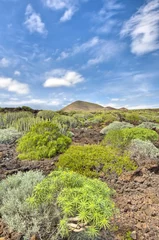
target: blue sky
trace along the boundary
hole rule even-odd
[[[0,0],[0,106],[10,107],[27,105],[34,108],[45,109],[60,109],[64,106],[74,101],[79,100],[94,102],[106,106],[134,108],[159,107],[159,0],[49,0],[36,0],[32,1],[24,0]]]

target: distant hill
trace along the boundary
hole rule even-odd
[[[109,110],[109,111],[113,110],[117,110],[118,109],[108,106],[103,109],[105,110]]]
[[[62,111],[68,112],[73,111],[88,111],[93,112],[100,111],[104,110],[104,107],[100,105],[93,103],[82,101],[76,101],[72,103],[62,109]]]

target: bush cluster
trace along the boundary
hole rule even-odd
[[[40,208],[42,205],[47,203],[51,205],[54,204],[59,210],[61,215],[59,221],[58,233],[63,237],[67,237],[69,235],[69,231],[85,231],[93,240],[95,236],[96,237],[100,229],[108,227],[115,210],[115,205],[111,198],[112,190],[104,183],[96,179],[92,180],[71,171],[54,171],[35,187],[32,197],[28,199],[31,205]]]
[[[57,166],[62,168],[65,169],[69,169],[89,177],[97,177],[102,171],[106,174],[113,173],[120,175],[124,169],[127,170],[131,170],[135,169],[135,164],[131,161],[129,157],[126,153],[123,155],[119,155],[119,154],[118,150],[114,149],[111,147],[107,147],[99,145],[87,145],[83,146],[71,146],[64,154],[59,157],[59,162],[58,160]]]
[[[13,129],[9,128],[11,129],[0,129],[0,144],[9,144],[15,141],[22,136],[22,133],[18,132],[17,130]]]
[[[145,159],[153,159],[151,160],[155,159],[159,159],[159,149],[154,146],[154,144],[149,141],[143,141],[139,139],[134,139],[133,141],[132,139],[130,146],[129,145],[129,150],[131,154],[132,159],[133,158],[142,159],[140,158]]]
[[[114,147],[121,148],[123,148],[127,146],[131,141],[131,140],[135,139],[139,139],[144,141],[148,140],[153,142],[158,140],[158,134],[154,131],[149,129],[134,127],[136,128],[131,128],[129,129],[127,128],[119,130],[113,130],[109,132],[108,133],[105,137],[103,141],[102,140],[102,145],[110,145]]]
[[[92,180],[71,171],[55,171],[53,172],[45,178],[44,177],[41,172],[36,172],[30,171],[26,173],[19,172],[18,174],[10,176],[6,179],[0,182],[0,213],[3,220],[11,229],[23,234],[25,240],[28,240],[34,234],[39,234],[40,239],[59,240],[67,237],[70,239],[98,239],[96,238],[101,228],[108,228],[111,219],[116,211],[115,205],[111,198],[113,191],[104,183],[96,179]]]
[[[71,142],[71,138],[67,137],[69,136],[62,135],[58,126],[52,123],[47,121],[48,122],[41,122],[32,127],[30,131],[23,136],[18,142],[17,150],[19,154],[18,156],[21,160],[25,159],[30,160],[36,159],[38,160],[44,158],[50,158],[58,154],[63,153],[67,149]]]
[[[114,130],[118,130],[126,128],[131,128],[135,126],[129,123],[125,122],[114,121],[114,122],[110,124],[104,128],[100,131],[101,134],[106,135],[109,131]]]

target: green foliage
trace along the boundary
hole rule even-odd
[[[83,146],[71,146],[64,154],[59,157],[59,162],[58,160],[57,166],[62,168],[65,169],[69,169],[89,177],[97,177],[102,171],[106,174],[113,173],[120,175],[124,169],[127,170],[132,170],[135,168],[135,164],[130,160],[129,156],[125,153],[125,154],[121,156],[117,150],[110,147],[107,147],[99,145],[87,145]]]
[[[143,141],[139,139],[134,139],[133,141],[132,139],[130,146],[129,145],[129,150],[131,154],[132,158],[143,159],[159,159],[159,149],[154,146],[154,144],[149,141]]]
[[[45,216],[44,211],[40,213],[40,212],[35,209],[30,207],[30,205],[26,202],[26,198],[30,197],[32,193],[34,186],[38,183],[43,179],[43,176],[41,172],[35,172],[31,171],[26,173],[18,172],[18,174],[10,176],[6,179],[1,181],[0,184],[0,213],[5,223],[7,223],[10,228],[19,232],[23,233],[26,237],[25,240],[30,239],[31,234],[35,232],[38,232],[43,221],[42,220]]]
[[[52,120],[55,121],[62,125],[62,126],[65,125],[68,127],[66,128],[73,128],[77,127],[78,123],[76,119],[74,117],[62,115],[58,115]]]
[[[109,132],[108,133],[105,137],[103,141],[102,140],[102,145],[110,145],[114,147],[120,148],[124,148],[125,147],[129,144],[132,139],[139,139],[145,141],[147,140],[152,141],[157,141],[158,139],[158,135],[155,131],[148,129],[140,128],[136,127],[134,128],[127,129],[129,128],[127,128],[119,130],[113,130]]]
[[[0,144],[9,144],[15,141],[22,136],[22,133],[21,133],[14,129],[0,129]]]
[[[140,120],[140,117],[138,113],[136,112],[128,112],[130,113],[126,113],[125,116],[125,121],[126,121],[132,124],[139,124]]]
[[[18,130],[18,131],[23,132],[28,132],[31,128],[34,125],[42,121],[40,118],[36,117],[37,118],[33,117],[23,117],[21,118],[20,118],[12,123],[11,126]]]
[[[23,111],[19,112],[13,112],[1,113],[0,116],[0,128],[7,128],[12,127],[12,124],[17,121],[17,120],[21,118],[31,117],[34,115],[30,112]]]
[[[69,235],[69,231],[74,231],[80,226],[93,240],[95,236],[96,237],[100,229],[104,228],[108,228],[110,220],[114,214],[115,210],[115,205],[111,198],[112,190],[104,183],[96,179],[92,180],[71,171],[63,171],[55,171],[50,174],[40,183],[36,186],[34,191],[32,197],[28,199],[31,205],[40,208],[44,204],[53,204],[57,206],[61,213],[61,218],[58,227],[58,231],[62,237],[66,237]],[[72,224],[72,223],[76,221],[76,224]]]
[[[134,127],[132,124],[125,122],[113,121],[115,122],[111,123],[100,131],[100,133],[105,135],[106,134],[110,131],[113,130],[118,130],[126,128],[130,128]]]
[[[144,122],[141,124],[137,126],[140,128],[145,128],[155,130],[159,130],[159,124],[151,122]]]
[[[50,110],[42,110],[44,111],[39,111],[37,115],[37,117],[42,118],[44,120],[52,120],[55,115],[55,112]]]
[[[133,238],[131,236],[132,232],[131,234],[131,231],[127,231],[129,232],[126,232],[124,239],[125,240],[133,240]]]
[[[30,131],[26,134],[19,140],[17,150],[19,153],[18,157],[22,160],[24,159],[33,160],[31,159],[36,159],[38,160],[44,158],[50,158],[58,154],[63,153],[67,149],[71,142],[70,138],[64,135],[62,135],[58,126],[52,123],[47,121],[48,122],[41,122],[33,126]]]

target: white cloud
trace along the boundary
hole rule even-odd
[[[63,22],[70,20],[75,13],[76,12],[76,8],[69,8],[69,9],[65,11],[64,15],[60,18],[60,21]]]
[[[91,58],[88,61],[86,65],[83,67],[88,67],[94,65],[95,65],[108,61],[113,58],[117,56],[120,52],[121,53],[124,48],[124,45],[121,44],[114,41],[112,41],[100,40],[98,45],[95,48],[91,49],[90,56],[91,54]]]
[[[21,72],[16,70],[14,73],[14,75],[19,76],[21,75]]]
[[[124,6],[120,1],[116,0],[105,0],[103,5],[101,9],[97,12],[93,13],[92,17],[93,23],[93,25],[92,30],[98,32],[96,33],[105,34],[112,33],[112,32],[117,30],[115,29],[121,25],[120,20],[116,18],[116,15],[120,14],[123,10],[124,8]]]
[[[74,71],[69,71],[62,69],[55,69],[54,71],[50,72],[50,77],[48,72],[47,74],[47,78],[43,85],[43,86],[48,88],[51,87],[62,87],[60,86],[70,87],[77,84],[77,83],[84,81],[84,78],[78,73]]]
[[[6,58],[2,58],[1,60],[0,58],[0,66],[1,68],[5,68],[9,66],[10,65],[10,61],[7,59]]]
[[[159,0],[152,0],[147,3],[147,4],[143,6],[136,12],[134,16],[133,16],[125,23],[121,32],[121,36],[130,36],[131,38],[131,52],[137,55],[142,55],[159,49]]]
[[[29,88],[28,84],[22,83],[18,81],[11,78],[0,77],[0,89],[2,89],[6,90],[10,92],[14,92],[18,94],[25,94],[29,93]]]
[[[63,15],[60,19],[61,22],[64,22],[70,20],[72,18],[76,11],[78,11],[80,3],[81,2],[86,2],[86,0],[42,0],[42,2],[43,2],[45,6],[54,10],[64,10],[64,14]]]
[[[80,45],[76,45],[71,49],[66,52],[64,51],[61,53],[57,60],[62,60],[75,55],[81,53],[85,52],[99,44],[100,40],[98,37],[93,37],[93,38],[84,43]]]
[[[45,24],[42,22],[41,17],[40,15],[36,13],[30,4],[29,3],[26,9],[26,12],[25,13],[26,19],[24,23],[29,31],[32,33],[35,32],[37,32],[41,34],[47,34],[47,30],[45,28]]]

